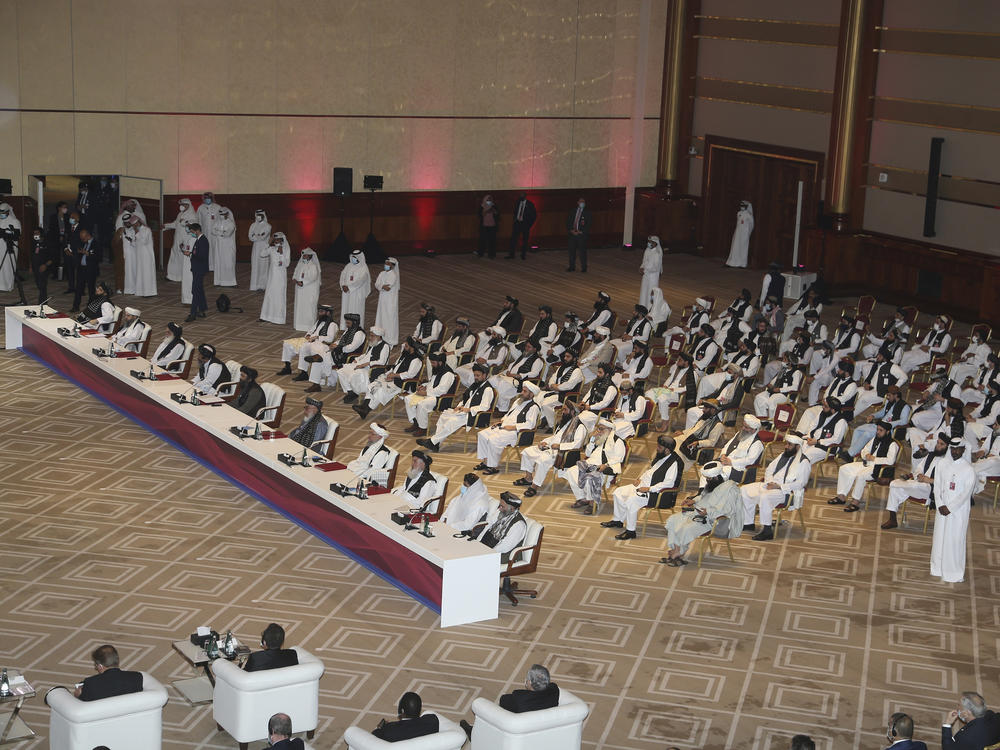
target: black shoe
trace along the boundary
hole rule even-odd
[[[837,457],[841,460],[848,463],[853,462],[853,457],[844,449],[840,449],[837,453]]]
[[[524,254],[522,254],[521,257],[522,260],[526,260],[526,255]]]
[[[464,719],[459,722],[460,726],[465,732],[470,742],[473,728],[471,724]]]
[[[577,270],[573,267],[568,267],[566,270],[566,272],[574,272]]]
[[[473,471],[480,471],[484,470],[489,467],[483,462],[481,462],[474,467],[473,466]]]
[[[755,524],[751,523],[747,524],[746,523],[743,527],[743,532],[750,531],[755,531],[756,529]]]
[[[67,289],[62,293],[65,294],[74,294],[75,292],[75,290],[71,289]]]
[[[197,318],[193,315],[189,315],[186,319],[185,317],[185,322],[194,322]]]
[[[524,487],[530,486],[531,482],[523,477],[513,481],[513,486]]]
[[[616,535],[615,538],[619,540],[628,540],[638,538],[635,531],[624,530],[626,531]]]
[[[202,318],[206,318],[207,317],[205,312],[200,312],[198,315],[198,317]]]
[[[587,273],[588,269],[586,268],[581,268],[581,273]]]
[[[623,522],[614,520],[602,522],[601,521],[600,526],[606,528],[624,528]]]
[[[352,404],[358,400],[358,395],[352,392],[348,392],[343,399],[343,403]]]
[[[291,379],[296,382],[300,382],[308,380],[308,372],[303,371],[298,374]]]
[[[291,375],[292,371],[289,363],[286,363],[282,369],[276,373],[276,376],[284,376]]]
[[[504,259],[514,259],[515,257],[515,255],[513,254],[509,254],[504,256]]]
[[[475,251],[475,253],[474,253],[477,257],[481,258],[483,257],[483,253],[479,251]]]
[[[752,537],[753,540],[758,541],[764,541],[773,540],[774,536],[772,526],[764,526],[760,532]]]
[[[498,468],[488,467],[482,469],[482,473],[486,475],[495,475],[500,473]]]
[[[533,487],[529,486],[523,493],[524,497],[533,497],[537,495],[538,491]]]

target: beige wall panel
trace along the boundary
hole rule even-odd
[[[653,117],[658,117],[660,113],[660,100],[662,92],[662,81],[664,61],[667,18],[667,3],[653,1],[652,6],[649,42],[649,54],[647,60],[646,98],[645,102],[646,116]]]
[[[574,72],[577,58],[576,51],[576,22],[577,0],[554,0],[550,2],[532,4],[530,13],[534,26],[533,37],[536,41],[531,50],[532,67],[536,72],[534,88],[536,92],[534,112],[541,115],[574,115]]]
[[[411,184],[411,137],[410,126],[419,120],[387,120],[373,119],[368,121],[366,130],[367,138],[365,155],[362,168],[364,173],[385,176],[384,185],[386,191],[411,190]],[[360,178],[355,169],[356,188]]]
[[[454,130],[456,121],[449,119],[420,119],[408,121],[407,128],[410,134],[410,152],[407,159],[408,172],[407,187],[400,187],[401,190],[442,190],[453,189],[453,173],[456,167],[454,143]],[[482,169],[482,176],[477,182],[488,185],[490,177],[490,161],[473,162],[470,169]]]
[[[532,187],[544,188],[568,187],[573,186],[572,175],[573,163],[572,154],[573,122],[566,120],[535,120],[533,131],[533,150]]]
[[[18,27],[18,4],[11,2],[0,2],[0,107],[17,107],[19,103],[19,50]]]
[[[260,0],[235,4],[232,9],[227,29],[229,51],[228,62],[228,89],[229,111],[236,113],[248,113],[272,114],[276,112],[276,65],[279,49],[290,40],[276,36],[275,3]]]
[[[905,54],[888,53],[879,56],[876,96],[912,99],[1000,108],[1000,60],[989,60],[947,57],[935,55]],[[995,42],[1000,48],[1000,36]]]
[[[614,40],[614,71],[612,97],[612,107],[609,114],[631,117],[639,64],[638,55],[640,39],[640,16],[640,0],[617,0],[616,4]],[[654,76],[656,71],[650,71]]]
[[[751,3],[746,0],[703,0],[701,4],[701,14],[708,16],[787,20],[839,25],[841,3],[837,0],[806,1],[800,0],[755,0]]]
[[[828,146],[830,116],[826,114],[741,104],[732,102],[697,100],[695,106],[693,134],[699,136],[709,134],[824,152]]]
[[[73,108],[73,65],[71,37],[70,0],[18,0],[17,5],[17,18],[21,101],[20,106],[27,108],[65,109]],[[6,0],[5,5],[9,5],[11,0]]]
[[[615,112],[614,98],[616,93],[615,78],[617,73],[615,62],[615,39],[617,8],[616,0],[581,0],[579,10],[576,70],[574,89],[576,101],[574,113],[579,116],[607,116]],[[634,73],[634,62],[629,72]]]
[[[21,117],[22,167],[25,174],[71,174],[75,173],[74,132],[74,116],[70,113],[50,113],[22,112]]]
[[[1000,33],[1000,15],[996,0],[965,0],[943,4],[938,0],[885,0],[883,24],[888,27],[911,29],[929,29]]]
[[[738,81],[773,84],[823,90],[833,90],[836,67],[836,48],[765,44],[734,40],[700,39],[698,51],[698,76]]]
[[[75,104],[78,109],[111,110],[125,109],[127,89],[126,85],[125,46],[122,42],[126,30],[125,15],[135,8],[123,0],[73,0],[71,14],[73,42],[73,77],[75,89]]]
[[[12,189],[15,194],[23,194],[25,189],[26,173],[22,168],[21,119],[21,114],[17,112],[0,112],[0,164],[5,171],[5,177],[12,180]]]
[[[178,138],[178,192],[196,192],[211,191],[220,193],[231,192],[228,185],[227,142],[229,134],[229,119],[221,116],[182,116],[173,118],[177,122]]]
[[[228,132],[227,145],[227,170],[226,191],[236,193],[260,193],[273,191],[278,182],[276,167],[276,118],[268,117],[227,117],[226,127]]]
[[[1000,235],[997,231],[997,210],[947,201],[939,201],[937,205],[936,230],[937,236],[930,241],[937,244],[1000,256]],[[900,236],[923,242],[929,241],[922,234],[925,201],[923,197],[869,188],[866,192],[865,213],[865,228],[871,231]]]
[[[322,156],[324,173],[332,188],[333,167],[353,167],[354,191],[363,190],[363,174],[376,174],[370,164],[368,157],[368,130],[370,121],[360,118],[339,118],[322,120]]]
[[[642,162],[639,184],[641,186],[651,186],[656,184],[656,172],[658,153],[659,129],[660,120],[643,120],[643,139]]]
[[[393,0],[375,0],[367,4],[371,5],[373,40],[369,85],[370,91],[369,112],[381,114],[450,114],[454,112],[455,51],[451,42],[459,33],[478,34],[478,27],[460,30],[457,21],[457,0],[425,0],[413,3],[400,3]]]
[[[277,118],[275,122],[276,166],[273,190],[279,192],[297,192],[332,191],[332,169],[326,169],[324,157],[324,121],[319,118]]]
[[[132,111],[145,112],[186,110],[190,105],[187,99],[187,82],[182,79],[178,54],[185,55],[186,47],[182,42],[186,37],[189,18],[180,18],[178,5],[170,2],[146,4],[141,13],[129,12],[125,21],[125,34],[121,42],[125,52],[126,108]]]
[[[696,157],[689,157],[689,166],[688,193],[691,195],[698,196],[702,195],[703,177],[703,159]]]
[[[596,187],[610,185],[616,173],[616,150],[612,147],[613,131],[613,123],[603,120],[586,120],[573,123],[571,182],[567,186],[580,187]]]
[[[531,187],[533,124],[531,120],[498,120],[493,123],[492,130],[493,154],[492,167],[492,178],[488,184],[495,190]]]
[[[937,130],[925,127],[876,121],[873,125],[869,162],[926,172],[928,165],[931,137],[944,137],[941,166],[941,173],[960,177],[998,181],[997,165],[1000,161],[1000,136],[977,133]]]
[[[183,83],[178,110],[186,112],[220,113],[229,111],[229,58],[231,34],[228,30],[231,10],[240,0],[214,0],[208,3],[197,0],[179,0],[175,5],[182,21],[179,36],[179,78]]]
[[[492,190],[501,188],[494,182],[493,171],[494,160],[505,158],[504,152],[497,140],[503,124],[496,120],[455,120],[453,125],[452,136],[452,175],[450,181],[452,188],[458,190],[484,189]],[[527,170],[530,180],[531,160],[531,121],[515,121],[526,123],[528,137]]]
[[[303,0],[292,3],[283,3],[275,20],[275,35],[280,42],[276,49],[275,75],[277,83],[276,106],[282,113],[339,114],[361,114],[367,111],[369,96],[369,53],[371,38],[366,3],[335,3],[328,0]]]
[[[127,117],[122,114],[76,114],[74,126],[76,165],[76,173],[107,174],[121,173],[127,175]]]
[[[155,115],[127,115],[126,119],[127,173],[133,176],[159,178],[164,181],[163,188],[164,193],[179,193],[178,176],[178,129],[181,118]]]
[[[530,43],[525,39],[529,31],[523,4],[515,4],[509,7],[475,2],[461,2],[456,9],[459,34],[450,42],[455,51],[453,76],[454,94],[454,115],[528,114],[534,102],[534,92],[529,83],[537,73],[530,66]]]

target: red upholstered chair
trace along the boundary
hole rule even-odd
[[[785,435],[792,425],[796,412],[794,405],[789,402],[777,405],[775,411],[771,430],[759,430],[758,437],[765,446],[764,453],[766,454],[772,446],[783,440]]]

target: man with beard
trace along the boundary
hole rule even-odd
[[[497,394],[497,408],[504,411],[509,407],[510,402],[518,392],[523,380],[533,380],[539,376],[545,363],[539,353],[533,340],[526,340],[523,347],[524,351],[503,373],[494,374],[489,379]]]
[[[511,357],[517,358],[523,350],[525,342],[531,340],[537,350],[546,349],[554,343],[559,333],[558,323],[553,319],[551,306],[542,304],[539,308],[539,318],[527,336],[522,338],[519,342],[510,344]]]
[[[563,329],[550,343],[541,345],[540,352],[551,365],[558,362],[563,352],[570,350],[578,354],[582,344],[582,336],[579,326],[579,320],[575,312],[569,311],[565,314],[565,319]]]
[[[333,308],[329,305],[320,305],[317,310],[317,321],[302,337],[287,339],[282,342],[282,355],[283,367],[275,376],[292,375],[291,363],[294,358],[298,360],[298,373],[293,377],[293,381],[304,381],[309,379],[309,363],[321,361],[323,353],[329,351],[330,345],[337,336],[338,328],[333,319]],[[311,356],[317,357],[311,360]]]
[[[476,364],[483,366],[488,372],[490,368],[502,365],[508,355],[508,350],[505,340],[506,330],[500,326],[494,325],[487,329],[480,338],[480,343],[473,358],[472,362],[454,368],[457,376],[464,386],[469,386],[473,380],[473,369]]]
[[[702,448],[711,448],[717,445],[723,434],[725,429],[720,418],[718,401],[714,399],[708,399],[702,402],[702,416],[691,428],[676,432],[672,435],[679,444],[679,453],[689,462],[694,461]]]
[[[459,366],[459,362],[463,355],[474,350],[478,338],[470,330],[470,322],[468,318],[460,316],[456,320],[455,328],[451,335],[444,343],[441,348],[445,354],[448,367],[453,370]]]
[[[173,322],[167,323],[168,335],[156,349],[152,359],[153,363],[161,368],[165,368],[170,364],[177,360],[181,359],[186,349],[186,343],[183,338],[183,327]]]
[[[442,333],[443,327],[443,323],[436,315],[436,310],[434,306],[426,302],[421,302],[420,307],[423,312],[422,316],[418,320],[413,333],[412,338],[416,339],[424,348],[433,343],[438,341]]]
[[[773,510],[779,505],[785,504],[790,509],[801,504],[811,471],[811,464],[801,453],[802,439],[790,433],[785,436],[783,451],[766,466],[763,481],[741,486],[740,493],[743,505],[744,530],[754,531],[754,509],[759,506],[761,531],[752,538],[757,541],[766,541],[774,538]]]
[[[677,487],[683,471],[683,460],[674,452],[675,442],[673,438],[662,434],[657,440],[657,450],[650,463],[650,467],[639,478],[635,484],[623,485],[616,488],[613,493],[614,511],[612,520],[600,523],[603,528],[625,528],[615,538],[621,540],[636,539],[637,513],[648,504],[650,494],[671,489]]]
[[[596,378],[596,369],[599,364],[605,362],[611,358],[613,353],[609,339],[610,331],[606,326],[598,326],[593,329],[591,336],[591,342],[582,349],[578,361],[578,365],[583,376],[583,382],[588,383]]]
[[[541,409],[541,414],[547,425],[551,428],[554,421],[554,411],[556,404],[565,402],[566,394],[579,388],[583,380],[583,375],[576,362],[576,355],[571,351],[564,351],[562,355],[562,363],[548,378],[546,390],[541,391],[535,399]]]
[[[355,313],[349,313],[343,316],[346,326],[336,343],[332,338],[328,344],[319,348],[319,355],[314,352],[299,358],[304,363],[309,362],[309,372],[307,378],[312,384],[304,390],[308,392],[319,392],[321,388],[320,382],[336,383],[339,368],[343,367],[351,355],[360,352],[365,343],[367,335],[360,325],[360,316]],[[331,329],[336,326],[331,314]],[[388,347],[384,355],[388,357]],[[367,387],[367,381],[363,384]]]
[[[723,445],[716,460],[722,465],[722,477],[742,483],[747,468],[756,464],[763,452],[764,446],[757,435],[761,427],[761,421],[753,415],[746,414],[743,418],[741,427],[728,442]]]
[[[125,307],[124,312],[124,318],[121,328],[110,337],[115,346],[124,351],[139,352],[149,333],[150,326],[140,320],[140,311],[133,307]]]
[[[907,432],[907,438],[911,444],[911,454],[913,461],[912,470],[916,471],[917,461],[922,458],[933,446],[937,435],[943,432],[949,434],[950,437],[965,437],[966,425],[963,413],[964,404],[960,399],[952,397],[947,399],[944,411],[940,419],[932,429],[926,432],[915,427],[910,427]]]
[[[888,512],[887,520],[881,525],[882,530],[897,528],[897,512],[900,505],[909,497],[921,499],[928,503],[933,503],[934,475],[937,465],[947,452],[948,434],[944,433],[938,435],[933,449],[917,462],[918,468],[913,472],[893,480],[889,486],[886,508]]]
[[[879,421],[876,425],[876,435],[861,449],[860,460],[841,465],[838,470],[837,491],[834,504],[844,504],[849,493],[851,501],[844,507],[844,512],[858,512],[866,483],[874,479],[875,466],[894,466],[900,446],[891,438],[891,427],[887,422]]]
[[[571,402],[565,402],[561,408],[559,421],[552,435],[521,451],[520,467],[525,476],[514,481],[514,486],[525,487],[524,497],[533,497],[538,494],[555,462],[557,454],[561,451],[575,451],[578,456],[588,431],[587,426],[581,421],[577,407]]]
[[[375,473],[380,471],[385,472],[390,469],[394,452],[384,444],[389,433],[381,423],[371,422],[369,426],[369,430],[366,443],[357,458],[347,464],[347,469],[362,479],[371,479]]]
[[[587,320],[580,325],[580,333],[589,338],[597,326],[603,326],[607,327],[612,318],[612,312],[609,307],[611,299],[610,295],[603,290],[598,292],[598,299],[594,302],[593,307],[594,311]]]
[[[261,386],[257,382],[258,372],[253,368],[246,366],[240,366],[240,381],[234,399],[230,404],[239,411],[251,417],[256,417],[259,410],[265,406],[266,398]]]
[[[575,464],[563,470],[560,475],[567,481],[575,498],[572,509],[585,508],[584,513],[590,515],[594,514],[604,486],[614,477],[622,473],[626,450],[626,444],[614,432],[612,422],[601,418],[597,423],[589,440],[582,450],[583,455]]]
[[[836,397],[832,396],[826,399],[823,407],[814,424],[808,429],[800,422],[798,431],[804,441],[803,454],[813,465],[827,456],[830,449],[838,447],[842,442],[846,434],[847,422],[841,410],[841,403]]]
[[[739,537],[743,526],[743,504],[741,500],[739,486],[731,480],[725,480],[722,476],[722,466],[717,462],[710,462],[701,469],[706,481],[705,488],[699,499],[691,504],[692,512],[673,513],[665,524],[669,549],[667,556],[660,559],[661,563],[676,567],[688,564],[684,557],[698,538],[710,532],[716,520],[725,517],[728,522],[728,529],[724,533],[729,538]]]
[[[323,402],[307,396],[305,403],[302,419],[299,425],[288,434],[289,438],[307,448],[311,447],[314,443],[325,439],[327,432],[327,422],[322,413]]]
[[[500,496],[499,506],[488,514],[484,524],[476,525],[470,533],[470,539],[476,540],[500,553],[501,564],[507,563],[511,552],[519,546],[526,536],[527,524],[520,512],[522,499],[510,492],[503,492]],[[504,577],[504,588],[510,588],[509,577]]]
[[[204,395],[216,395],[218,387],[229,379],[230,374],[225,364],[217,356],[215,346],[208,344],[200,344],[197,351],[199,365],[197,374],[193,381],[193,386],[198,392]]]
[[[428,356],[431,363],[431,374],[429,380],[417,387],[415,392],[405,397],[404,404],[407,417],[412,425],[404,430],[410,433],[415,437],[424,437],[427,432],[429,414],[435,408],[438,397],[448,394],[456,383],[456,376],[447,363],[447,356],[441,350]]]
[[[487,367],[478,363],[473,366],[473,381],[452,408],[442,411],[437,421],[434,435],[429,438],[421,438],[417,440],[418,444],[434,452],[439,451],[441,443],[450,435],[463,427],[468,431],[479,414],[491,410],[495,397],[495,391],[487,380]]]
[[[367,390],[367,396],[359,403],[352,405],[352,409],[358,414],[360,418],[365,419],[372,410],[390,402],[400,394],[405,381],[413,380],[419,373],[422,366],[423,350],[419,342],[409,336],[403,344],[402,350],[394,366],[381,376],[370,383]]]
[[[411,455],[411,466],[406,476],[402,487],[393,493],[404,500],[414,511],[422,508],[427,501],[434,497],[438,490],[437,482],[429,470],[433,459],[421,450],[412,450]]]
[[[480,431],[477,436],[477,456],[481,461],[474,469],[488,475],[499,474],[498,464],[504,448],[515,444],[521,431],[535,429],[541,409],[534,400],[539,392],[538,386],[528,381],[522,381],[520,397],[512,403],[508,411],[498,423]]]
[[[498,326],[513,334],[519,334],[523,326],[523,316],[519,308],[519,299],[510,295],[506,295],[501,309],[493,322],[493,326]]]
[[[648,341],[651,334],[651,324],[648,317],[649,311],[644,304],[636,304],[634,308],[635,314],[626,324],[624,332],[620,338],[611,340],[611,344],[617,349],[617,362],[622,363],[632,350],[635,341]]]
[[[971,500],[976,484],[976,474],[971,464],[965,456],[967,445],[962,437],[951,437],[948,454],[943,458],[936,468],[934,479],[934,492],[937,514],[935,519],[930,564],[931,575],[938,577],[945,583],[961,583],[964,579],[966,560],[967,534]]]

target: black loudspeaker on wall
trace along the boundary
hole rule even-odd
[[[10,195],[12,192],[12,179],[0,179],[0,195]]]
[[[344,197],[352,195],[353,191],[353,168],[335,167],[333,178],[333,193],[337,196]]]
[[[936,237],[935,225],[936,219],[936,210],[941,162],[941,152],[944,138],[934,137],[931,141],[928,170],[923,233],[925,237]]]

